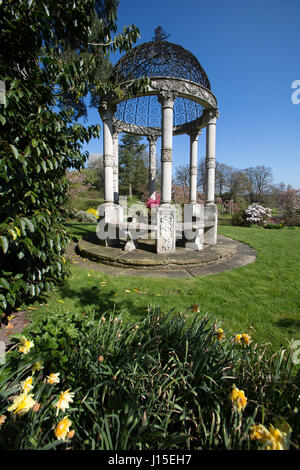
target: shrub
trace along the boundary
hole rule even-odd
[[[270,208],[266,208],[257,204],[252,204],[245,209],[245,213],[247,222],[249,222],[250,225],[254,224],[263,226],[266,222],[267,220],[271,218],[272,214]]]
[[[0,371],[0,416],[3,422],[0,432],[0,449],[47,449],[59,445],[74,449],[141,450],[178,449],[252,449],[269,444],[250,438],[253,424],[274,425],[276,416],[284,417],[292,429],[292,447],[299,445],[299,437],[296,433],[300,423],[296,405],[299,394],[299,383],[291,375],[292,365],[290,356],[282,351],[269,358],[265,349],[252,344],[247,334],[229,337],[205,315],[190,320],[182,315],[165,315],[149,308],[145,319],[137,324],[123,322],[122,314],[115,319],[112,313],[101,317],[63,314],[56,329],[49,319],[40,320],[38,325],[31,325],[26,332],[32,346],[27,354],[21,353],[17,342],[9,354],[10,358]],[[31,400],[37,402],[22,416],[7,410],[14,395],[21,392],[22,384],[28,376],[32,376]],[[59,421],[68,415],[76,434],[65,441],[56,439],[54,431]],[[66,411],[56,411],[54,405],[62,391],[70,393]],[[32,366],[38,359],[43,361],[44,369],[32,375]],[[290,444],[287,424],[282,434],[286,447]],[[60,374],[52,385],[46,382],[52,372]]]
[[[245,209],[242,209],[237,212],[233,213],[231,220],[231,225],[249,227],[250,224],[249,223],[247,220],[246,214],[245,213]]]
[[[79,211],[76,216],[77,220],[80,222],[93,223],[97,223],[97,217],[93,214],[86,211]]]

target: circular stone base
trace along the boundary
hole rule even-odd
[[[171,254],[157,254],[155,250],[155,240],[139,240],[136,251],[128,252],[123,251],[125,243],[121,242],[115,246],[108,247],[101,245],[95,233],[83,239],[78,241],[77,249],[77,253],[84,258],[96,262],[100,270],[110,275],[119,275],[145,277],[182,278],[204,276],[202,275],[214,274],[235,268],[255,261],[256,257],[256,252],[247,245],[219,235],[217,244],[213,246],[209,245],[205,245],[204,249],[200,251],[187,250],[184,246],[176,245],[176,252]]]

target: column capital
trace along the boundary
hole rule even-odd
[[[195,141],[199,139],[198,138],[202,131],[199,129],[189,129],[191,130],[187,131],[187,135],[189,135],[191,140],[191,141]]]
[[[116,105],[113,104],[107,101],[101,101],[100,105],[99,106],[99,113],[102,120],[111,119],[112,119],[114,114],[116,110]]]
[[[212,109],[206,109],[203,114],[204,114],[206,123],[207,125],[212,124],[216,124],[216,119],[220,118],[219,117],[219,110],[216,108]]]
[[[160,91],[158,95],[158,100],[161,104],[163,108],[174,108],[174,102],[177,95],[177,93],[176,92],[168,91]]]
[[[158,137],[158,135],[152,134],[148,135],[147,134],[147,139],[149,144],[151,145],[156,144]]]

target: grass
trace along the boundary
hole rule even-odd
[[[59,315],[64,311],[80,311],[85,315],[94,310],[103,313],[111,309],[118,313],[125,310],[127,319],[135,321],[144,317],[147,307],[151,305],[160,305],[164,311],[187,312],[194,316],[190,307],[195,304],[199,306],[200,313],[195,315],[211,314],[217,320],[228,335],[243,332],[249,333],[255,342],[263,343],[271,342],[270,348],[275,351],[281,347],[287,347],[289,341],[300,338],[300,300],[299,296],[300,284],[299,277],[300,255],[300,229],[267,230],[257,227],[247,228],[227,226],[220,226],[219,233],[248,244],[258,252],[256,262],[234,270],[215,275],[192,279],[145,279],[125,276],[109,277],[98,271],[94,271],[74,265],[71,268],[71,276],[46,299],[44,305],[36,304],[35,315]],[[95,228],[91,225],[73,223],[68,225],[74,235],[82,236]]]

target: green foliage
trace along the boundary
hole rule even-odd
[[[145,189],[145,182],[148,178],[148,171],[143,159],[143,155],[147,145],[141,143],[141,137],[133,135],[124,134],[121,140],[119,150],[119,176],[120,192],[130,196],[131,198],[133,194],[141,194]]]
[[[130,450],[188,449],[192,450],[213,449],[255,449],[258,445],[248,437],[253,422],[268,424],[277,416],[283,417],[293,429],[292,446],[299,446],[299,418],[296,406],[299,389],[298,377],[291,377],[291,357],[282,351],[270,358],[264,347],[237,345],[233,338],[218,339],[217,328],[206,315],[196,316],[190,321],[183,315],[165,315],[157,310],[149,309],[143,321],[136,323],[125,322],[122,314],[116,318],[113,313],[84,315],[66,313],[58,320],[49,318],[32,325],[26,334],[34,344],[28,355],[22,355],[18,350],[18,342],[13,348],[0,372],[0,414],[7,418],[0,430],[0,447],[14,449],[51,448],[61,444],[73,449]],[[31,374],[32,366],[37,359],[42,360],[44,369],[33,377],[33,388],[30,392],[42,407],[37,411],[31,410],[23,416],[12,419],[12,412],[7,411],[9,400],[20,388],[20,383]],[[71,420],[75,435],[72,441],[56,441],[53,431],[55,426],[66,413]],[[60,392],[69,389],[74,394],[74,400],[65,413],[60,412],[57,418],[53,405]],[[245,409],[239,412],[233,405],[230,397],[233,384],[245,392],[247,403]],[[60,372],[60,384],[48,385],[43,378],[53,372]]]
[[[24,300],[28,302],[38,297],[42,292],[47,291],[59,280],[68,274],[63,253],[70,239],[62,224],[60,207],[64,204],[68,185],[64,175],[68,168],[82,169],[87,156],[80,151],[84,143],[99,135],[99,126],[86,127],[74,121],[75,112],[73,104],[82,102],[89,91],[102,95],[115,89],[111,81],[102,81],[98,70],[104,56],[106,62],[111,50],[128,50],[139,34],[136,27],[125,28],[123,34],[112,38],[117,29],[116,20],[116,3],[106,0],[69,0],[61,2],[17,0],[13,2],[0,2],[0,38],[3,49],[0,61],[0,78],[6,86],[5,105],[0,104],[0,208],[0,273],[0,312],[10,312]],[[90,45],[95,17],[95,7],[98,14],[98,46]]]
[[[248,227],[249,227],[250,223],[247,221],[247,217],[245,213],[245,208],[244,208],[239,211],[234,213],[232,216],[231,221],[231,225],[235,226]]]

